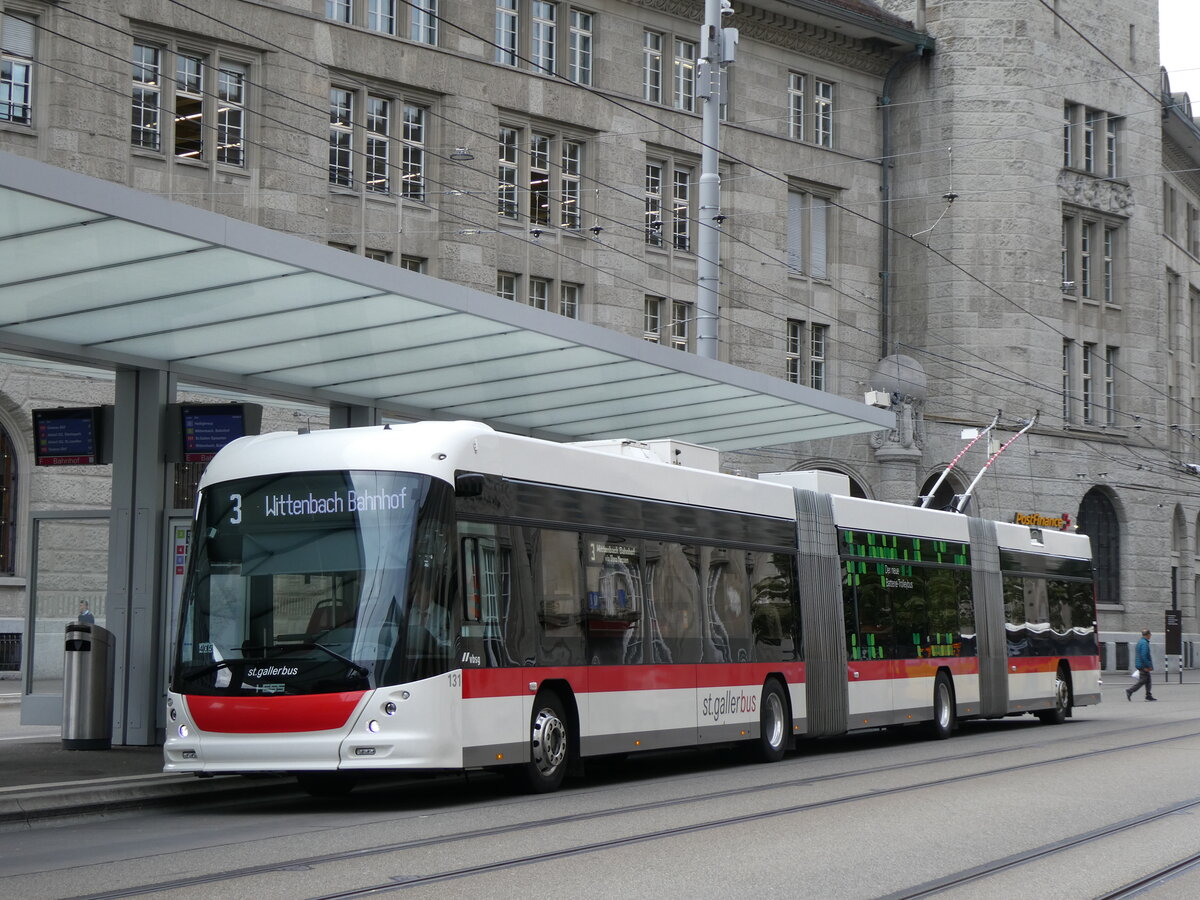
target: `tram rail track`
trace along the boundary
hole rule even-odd
[[[283,860],[221,872],[142,884],[77,896],[70,900],[106,900],[230,883],[267,874],[291,872],[442,845],[482,840],[688,805],[724,800],[770,791],[802,787],[1037,748],[1069,739],[1056,739],[954,754],[745,786],[528,821],[515,822]],[[311,900],[345,900],[405,890],[629,846],[869,800],[1051,766],[1200,737],[1200,729],[1184,733],[1089,750],[890,787],[885,787],[726,817],[717,817],[682,825],[646,831],[413,876],[400,876],[360,887],[314,896]],[[926,897],[1092,842],[1126,829],[1200,806],[1200,797],[1019,853],[889,895],[889,900]],[[1137,728],[1121,728],[1087,735],[1091,739],[1142,730]]]

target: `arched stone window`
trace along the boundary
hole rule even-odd
[[[1115,507],[1106,492],[1099,488],[1093,488],[1083,497],[1077,518],[1079,531],[1090,536],[1093,557],[1096,573],[1096,596],[1098,604],[1117,604],[1121,603],[1120,588],[1120,525]]]
[[[17,459],[16,450],[6,430],[0,425],[0,575],[12,575],[15,571],[15,552],[18,511],[17,496]]]

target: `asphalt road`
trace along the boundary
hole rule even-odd
[[[1194,896],[1200,888],[1200,836],[1200,684],[1156,685],[1160,703],[1125,702],[1122,682],[1106,687],[1106,703],[1081,710],[1063,726],[1045,726],[1030,717],[964,725],[949,741],[930,742],[910,732],[871,733],[807,745],[774,765],[746,764],[730,752],[658,754],[597,766],[555,795],[529,797],[512,794],[502,780],[488,775],[420,779],[361,788],[343,800],[318,802],[295,793],[246,794],[220,806],[198,802],[41,824],[0,834],[0,896],[28,898],[165,897],[345,898],[363,896],[524,898],[544,893],[571,898],[732,897],[779,898],[1036,897],[1040,900],[1124,896],[1116,891],[1141,879],[1163,879],[1138,897]]]

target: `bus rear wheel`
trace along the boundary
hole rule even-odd
[[[955,726],[956,716],[953,689],[950,679],[945,672],[939,672],[936,677],[934,686],[933,709],[934,718],[930,724],[930,732],[932,737],[939,740],[948,739],[952,734]]]
[[[1037,712],[1036,716],[1045,724],[1063,724],[1068,717],[1071,706],[1070,682],[1066,672],[1061,666],[1056,673],[1054,689],[1054,705],[1052,709]]]
[[[545,793],[557,790],[564,780],[570,760],[570,736],[562,701],[555,693],[538,694],[535,701],[530,726],[530,761],[519,765],[514,773],[521,788],[533,793]]]
[[[775,762],[782,759],[787,749],[789,726],[788,703],[782,687],[776,679],[770,679],[765,683],[760,700],[760,726],[759,737],[755,745],[755,755],[761,762]]]

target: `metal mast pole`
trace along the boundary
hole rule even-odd
[[[697,350],[698,356],[715,359],[718,355],[720,220],[719,131],[720,117],[722,42],[721,18],[723,5],[728,8],[728,0],[705,0],[705,19],[701,31],[701,58],[696,97],[702,102],[702,155],[699,188],[698,227]]]

